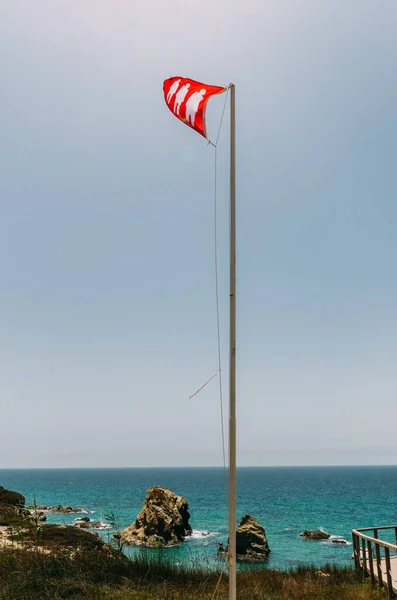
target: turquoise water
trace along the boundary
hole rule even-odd
[[[268,566],[282,569],[301,564],[314,564],[319,566],[327,562],[343,565],[351,565],[352,547],[328,542],[313,542],[302,540],[298,535],[305,529],[322,528],[331,535],[344,537],[350,543],[352,528],[380,525],[397,525],[397,466],[379,467],[328,467],[238,468],[238,501],[237,514],[239,518],[248,513],[255,517],[265,528],[271,550]],[[29,505],[35,497],[37,504],[65,504],[82,507],[94,512],[94,519],[106,521],[106,514],[113,510],[121,528],[131,524],[142,507],[147,489],[154,485],[163,485],[188,499],[191,522],[195,535],[181,546],[163,551],[165,555],[179,561],[199,560],[207,563],[215,561],[218,544],[227,540],[227,504],[224,469],[220,468],[184,468],[132,469],[80,469],[0,470],[0,485],[24,494]],[[48,522],[70,524],[76,515],[49,515]],[[209,530],[210,536],[202,536],[199,532]],[[108,538],[109,531],[100,534]],[[140,550],[131,549],[132,554]]]

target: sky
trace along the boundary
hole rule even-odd
[[[397,304],[396,251],[397,56],[396,52],[397,8],[396,0],[204,0],[192,3],[179,0],[1,0],[0,11],[0,467],[214,466],[223,464],[218,379],[214,379],[193,400],[187,400],[218,367],[214,270],[214,148],[171,115],[163,100],[163,79],[178,75],[217,85],[236,84],[238,321],[237,334],[237,428],[239,465],[397,464],[396,403]],[[220,304],[225,425],[228,411],[228,107],[218,146],[217,188]],[[207,111],[209,136],[215,140],[225,96],[211,98]]]

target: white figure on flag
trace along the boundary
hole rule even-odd
[[[178,88],[181,81],[181,79],[179,79],[175,81],[170,88],[168,93],[167,96],[167,103],[169,103],[170,102],[172,97],[176,92]]]
[[[180,111],[180,107],[184,100],[188,92],[190,87],[190,83],[188,83],[183,86],[179,90],[176,95],[174,106],[174,113],[177,117],[178,116]]]
[[[192,127],[194,127],[194,123],[197,112],[200,104],[204,97],[206,93],[206,89],[202,89],[198,92],[194,92],[187,101],[186,106],[186,122],[191,124]]]

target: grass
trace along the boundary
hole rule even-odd
[[[161,553],[157,557],[143,552],[131,560],[115,549],[104,552],[91,546],[78,548],[72,553],[45,554],[39,545],[30,548],[16,546],[0,549],[0,600],[218,600],[228,599],[227,577],[219,571],[209,570],[198,565],[187,566],[175,565],[163,559]],[[267,569],[247,571],[238,574],[238,599],[243,600],[382,600],[388,598],[384,590],[379,591],[367,581],[363,583],[360,576],[351,568],[343,569],[325,565],[320,575],[315,567],[300,568],[286,572]]]

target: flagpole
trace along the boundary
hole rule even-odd
[[[236,483],[236,222],[235,207],[236,203],[235,186],[235,85],[230,83],[230,346],[229,379],[229,556],[229,600],[236,600]]]

